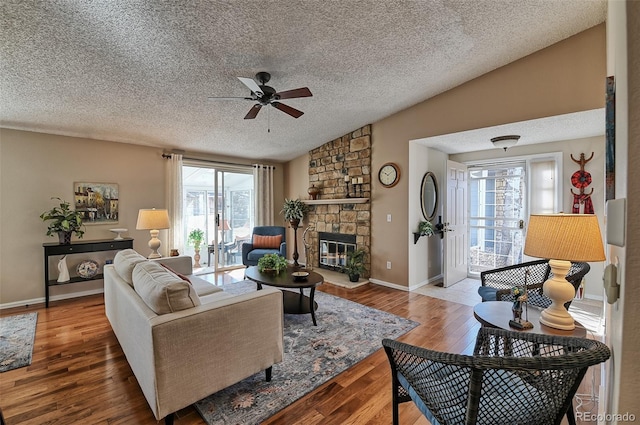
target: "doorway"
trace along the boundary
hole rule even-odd
[[[200,264],[204,267],[212,267],[217,271],[242,266],[242,244],[250,239],[254,223],[254,205],[253,201],[254,187],[252,170],[228,170],[200,165],[183,165],[184,223],[184,240],[188,242],[188,236],[195,228],[204,231],[204,240],[200,250]],[[193,245],[187,242],[185,254],[194,256],[195,252]]]
[[[527,215],[526,194],[526,163],[522,161],[495,165],[480,165],[469,167],[469,267],[468,272],[470,276],[479,277],[480,272],[515,264],[521,263],[523,258],[524,234],[524,220]]]

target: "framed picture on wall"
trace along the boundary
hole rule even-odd
[[[118,222],[119,216],[119,197],[118,184],[109,183],[74,182],[74,202],[76,211],[82,212],[83,216],[83,224],[87,225],[96,224],[113,224]]]
[[[613,75],[606,78],[606,106],[605,147],[605,189],[606,195],[605,200],[615,199],[615,84]]]

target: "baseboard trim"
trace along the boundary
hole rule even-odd
[[[49,298],[50,302],[92,295],[100,294],[104,292],[103,288],[99,288],[97,289],[89,290],[87,291],[77,292],[52,296]],[[20,307],[24,307],[31,306],[35,304],[44,304],[46,299],[45,297],[40,297],[32,299],[25,300],[2,304],[0,304],[0,310],[13,308]]]
[[[371,278],[368,280],[372,283],[382,286],[388,287],[394,289],[405,291],[409,291],[411,289],[406,286],[404,286],[384,281],[377,279]]]

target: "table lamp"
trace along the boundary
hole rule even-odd
[[[575,297],[575,287],[564,278],[571,267],[571,262],[584,262],[605,261],[605,255],[597,217],[592,214],[547,214],[543,215],[530,215],[524,250],[524,254],[534,257],[543,258],[549,258],[549,265],[553,276],[543,284],[543,294],[552,300],[552,304],[541,312],[540,321],[543,325],[562,330],[571,330],[575,328],[574,320],[563,305]]]
[[[158,239],[159,229],[168,229],[170,225],[168,213],[167,209],[157,209],[140,209],[139,211],[136,228],[138,230],[150,230],[151,240],[147,243],[152,252],[147,258],[159,258],[162,256],[157,252],[161,245],[161,241]]]

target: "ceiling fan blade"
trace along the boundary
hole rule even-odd
[[[241,82],[251,90],[251,92],[255,93],[258,97],[262,97],[264,94],[263,92],[258,85],[253,79],[249,78],[241,77],[237,77]]]
[[[253,119],[256,117],[262,106],[261,104],[255,104],[249,111],[245,117],[243,118],[246,119]]]
[[[313,95],[307,87],[302,87],[304,88],[300,88],[281,92],[276,93],[279,99],[301,98],[302,97],[310,97]]]
[[[250,97],[221,97],[211,96],[213,97],[208,97],[208,100],[214,101],[221,100],[234,100],[238,99],[251,100],[255,100],[254,98]]]
[[[284,104],[279,102],[272,102],[271,105],[277,109],[281,111],[286,113],[295,118],[298,118],[304,114],[305,113],[301,111]]]

